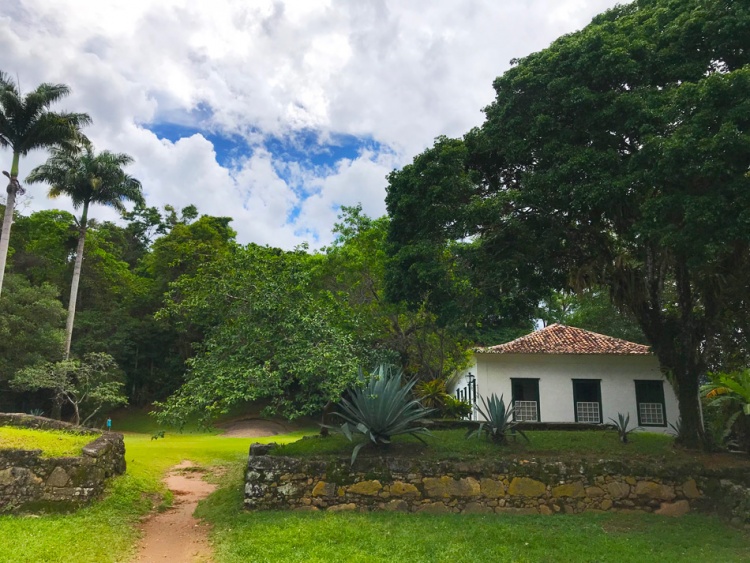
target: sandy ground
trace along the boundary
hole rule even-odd
[[[199,501],[205,498],[215,490],[216,486],[203,481],[203,471],[198,470],[191,461],[184,461],[171,469],[164,481],[168,489],[172,491],[174,498],[173,506],[164,512],[152,515],[142,526],[142,538],[133,563],[202,563],[211,561],[211,550],[207,539],[208,527],[192,516]],[[257,418],[241,418],[218,425],[224,430],[223,437],[253,438],[274,436],[296,430],[296,426],[279,421]]]
[[[153,515],[142,526],[143,535],[134,562],[141,563],[196,563],[211,562],[211,551],[207,538],[208,527],[192,516],[199,501],[205,498],[217,487],[202,480],[203,472],[194,470],[195,466],[191,461],[184,461],[171,469],[164,482],[174,495],[174,502],[172,507],[164,512]]]
[[[248,438],[267,437],[290,432],[296,428],[282,422],[265,419],[240,419],[218,425],[226,431],[221,435],[224,437],[239,437]]]

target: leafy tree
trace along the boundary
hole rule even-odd
[[[188,223],[194,216],[192,212],[193,206],[183,209],[183,220],[174,222],[168,218],[167,222],[172,228],[166,235],[157,239],[153,244],[151,253],[146,257],[142,265],[146,273],[156,281],[159,294],[166,292],[169,284],[182,276],[195,274],[202,265],[219,259],[234,251],[236,232],[228,226],[232,218],[224,217],[201,216],[196,222]],[[184,215],[186,209],[188,214]]]
[[[121,212],[125,211],[124,201],[143,202],[141,186],[139,181],[125,173],[121,168],[133,162],[132,158],[125,154],[106,151],[96,154],[91,146],[87,145],[80,152],[66,149],[53,149],[52,155],[46,163],[34,168],[27,178],[28,183],[43,182],[50,184],[49,197],[55,198],[65,194],[71,198],[74,208],[81,209],[81,216],[78,222],[79,232],[75,263],[70,293],[64,353],[65,358],[69,358],[84,248],[88,224],[88,212],[90,204],[98,204],[112,207]]]
[[[344,320],[345,325],[366,347],[379,353],[379,360],[396,360],[404,369],[408,376],[426,380],[447,377],[466,364],[469,344],[464,336],[452,327],[440,324],[437,315],[423,306],[412,309],[401,303],[391,303],[385,297],[385,279],[387,267],[386,241],[389,223],[388,217],[372,219],[363,214],[361,206],[343,207],[334,231],[337,236],[333,244],[322,254],[315,257],[314,268],[322,288],[329,290],[350,312]]]
[[[81,359],[67,359],[28,367],[18,372],[12,380],[12,387],[24,391],[50,390],[56,400],[70,404],[74,412],[74,424],[83,426],[103,408],[127,403],[127,399],[123,392],[123,384],[120,370],[112,357],[104,353],[89,353]],[[81,411],[87,416],[81,421]]]
[[[7,256],[16,195],[23,192],[18,179],[20,156],[26,156],[31,150],[63,146],[70,149],[83,138],[80,128],[90,123],[90,116],[82,113],[55,113],[48,110],[51,105],[69,94],[69,88],[61,84],[56,85],[44,83],[31,92],[22,97],[19,88],[6,73],[0,71],[0,147],[9,148],[13,154],[10,172],[4,172],[9,179],[2,231],[0,235],[0,293],[2,288]]]
[[[50,283],[59,288],[70,286],[70,265],[75,252],[77,241],[77,229],[75,217],[67,211],[53,210],[41,210],[26,216],[18,214],[14,220],[14,235],[10,243],[12,253],[9,265],[9,272],[23,275],[34,285]]]
[[[389,259],[385,276],[385,294],[390,302],[405,302],[413,311],[422,308],[436,315],[439,325],[460,327],[466,337],[478,344],[496,344],[521,335],[533,328],[532,319],[541,300],[549,294],[549,279],[536,275],[536,269],[526,258],[538,246],[534,238],[517,236],[501,244],[480,244],[476,237],[476,222],[481,226],[495,218],[499,210],[492,207],[480,208],[474,204],[475,198],[483,196],[477,182],[477,175],[468,167],[469,151],[462,140],[439,137],[434,146],[416,157],[412,163],[390,174],[386,200],[390,221],[386,247]]]
[[[188,360],[188,372],[185,384],[163,404],[161,420],[184,421],[192,412],[208,419],[241,402],[262,399],[269,401],[271,409],[290,418],[317,413],[329,402],[335,402],[349,383],[356,378],[358,365],[363,354],[350,334],[338,325],[343,313],[329,292],[315,290],[312,280],[309,255],[301,251],[290,252],[250,245],[200,269],[195,276],[182,278],[174,283],[167,309],[161,315],[170,315],[175,321],[195,324],[205,332],[205,340],[198,345],[196,355]]]
[[[545,325],[559,323],[580,328],[639,343],[647,343],[645,336],[631,313],[627,310],[619,311],[610,300],[609,291],[595,287],[578,293],[562,291],[554,292],[550,298],[544,301],[539,314]]]
[[[34,287],[22,276],[10,274],[6,278],[6,291],[0,303],[0,396],[7,401],[0,401],[7,409],[13,406],[8,387],[8,383],[16,371],[25,367],[45,362],[57,361],[61,358],[64,335],[63,327],[65,311],[58,299],[58,290],[49,284]]]
[[[750,256],[750,132],[750,51],[745,47],[750,28],[750,8],[743,2],[688,0],[639,0],[601,14],[583,31],[560,38],[548,48],[516,62],[514,67],[495,81],[496,99],[485,111],[487,121],[464,138],[468,156],[458,178],[472,178],[473,186],[454,217],[461,225],[448,224],[451,238],[460,230],[480,247],[474,267],[494,273],[505,252],[521,247],[530,268],[511,270],[521,287],[544,283],[556,289],[607,288],[617,305],[631,312],[677,390],[680,406],[682,443],[695,448],[703,442],[698,396],[699,377],[705,373],[711,346],[737,322],[728,306],[747,299],[747,273]],[[430,234],[444,240],[439,224],[430,228]],[[427,201],[423,215],[432,207]]]

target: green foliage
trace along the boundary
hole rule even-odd
[[[335,242],[311,262],[315,278],[322,289],[328,290],[348,312],[344,320],[346,330],[351,331],[368,349],[373,350],[373,363],[392,362],[402,366],[407,376],[427,380],[446,377],[465,366],[468,360],[467,350],[470,344],[464,334],[452,327],[441,324],[436,314],[421,306],[410,308],[404,303],[389,303],[385,295],[385,281],[388,259],[386,251],[389,221],[386,216],[373,220],[362,213],[361,206],[342,208],[338,223],[334,226]]]
[[[196,349],[196,355],[188,361],[189,370],[185,384],[164,404],[160,419],[166,421],[182,421],[195,412],[210,419],[242,401],[269,400],[269,409],[291,418],[319,413],[327,403],[337,401],[344,389],[356,378],[357,368],[365,354],[349,332],[341,328],[344,312],[329,292],[315,290],[309,266],[310,256],[302,252],[285,252],[277,249],[248,245],[214,263],[206,264],[194,277],[180,279],[174,284],[168,306],[160,315],[179,325],[189,322],[205,332],[206,338]]]
[[[5,290],[0,301],[0,385],[11,378],[18,369],[45,361],[54,361],[61,358],[64,335],[62,328],[66,312],[58,299],[58,290],[47,283],[34,288],[23,276],[8,275],[5,280]]]
[[[461,419],[467,416],[471,413],[472,407],[470,404],[460,400],[447,393],[446,382],[444,379],[436,379],[428,381],[420,381],[415,384],[414,391],[416,396],[424,407],[433,409],[432,416],[447,419]]]
[[[46,363],[27,367],[17,372],[11,382],[12,387],[18,390],[26,391],[49,390],[57,403],[67,402],[74,408],[74,423],[84,425],[103,408],[127,403],[127,399],[123,392],[123,384],[120,370],[112,357],[104,353],[88,353],[81,360],[73,359]],[[81,410],[87,415],[81,421]]]
[[[746,337],[734,327],[747,326],[747,280],[750,275],[750,231],[746,210],[750,208],[750,97],[750,54],[739,45],[750,27],[750,11],[744,3],[694,0],[638,0],[600,15],[584,30],[560,38],[546,49],[514,62],[514,67],[495,80],[496,99],[485,109],[486,123],[465,135],[463,142],[440,139],[411,165],[389,177],[388,209],[391,216],[394,264],[404,280],[404,298],[432,294],[441,302],[446,291],[451,256],[463,259],[457,279],[469,277],[477,281],[470,286],[485,296],[495,292],[517,302],[519,311],[542,300],[550,290],[605,289],[618,307],[629,311],[652,347],[662,367],[676,382],[683,428],[681,442],[695,448],[703,443],[698,400],[698,382],[710,363],[732,356],[737,345],[747,354]],[[460,253],[446,254],[457,241],[468,241]]]
[[[472,413],[472,405],[469,403],[458,399],[450,395],[446,395],[443,400],[440,410],[440,414],[441,418],[458,420],[466,418]]]
[[[475,240],[468,240],[469,226],[473,220],[484,220],[469,203],[476,190],[477,175],[469,169],[469,151],[462,140],[439,137],[432,148],[415,157],[413,163],[389,174],[386,202],[390,219],[386,248],[389,260],[385,271],[385,296],[393,303],[404,303],[412,310],[424,310],[435,315],[438,325],[453,327],[454,331],[477,343],[493,344],[516,337],[519,328],[532,328],[531,318],[539,301],[547,294],[547,283],[518,285],[519,269],[528,269],[526,252],[533,250],[533,243],[526,247],[522,238],[505,247],[492,249],[490,257]]]
[[[539,317],[547,324],[557,323],[580,328],[633,342],[647,344],[647,340],[634,317],[628,310],[619,310],[612,302],[608,290],[599,288],[581,290],[579,293],[556,291],[548,298],[544,300],[539,311]]]
[[[745,450],[750,449],[750,369],[746,368],[735,372],[710,374],[711,382],[701,387],[701,392],[706,401],[709,412],[708,421],[717,443],[735,447]]]
[[[615,429],[618,433],[619,438],[622,443],[628,443],[628,438],[629,434],[635,431],[638,427],[629,428],[630,418],[630,412],[625,415],[618,412],[618,419],[609,418],[612,422],[611,426]]]
[[[428,381],[421,381],[417,382],[414,388],[415,394],[424,407],[436,410],[440,409],[444,403],[445,397],[449,396],[446,389],[446,383],[444,379],[435,379]]]
[[[390,445],[392,436],[407,434],[418,438],[420,434],[430,434],[424,426],[426,416],[433,410],[422,406],[419,401],[412,398],[412,390],[415,380],[403,384],[403,375],[401,370],[388,366],[382,365],[367,378],[360,374],[360,381],[348,389],[346,396],[341,399],[338,406],[340,410],[332,413],[345,421],[340,427],[334,426],[329,427],[345,435],[349,441],[353,441],[353,434],[362,434],[369,440],[356,444],[352,452],[351,463],[355,462],[358,453],[363,446],[369,443],[376,446]]]
[[[514,408],[512,404],[505,405],[503,397],[498,398],[496,394],[492,393],[488,401],[485,397],[480,397],[481,401],[481,406],[477,405],[478,414],[485,420],[478,423],[478,428],[471,430],[467,433],[466,438],[478,437],[484,432],[485,436],[494,443],[501,444],[507,444],[508,439],[508,435],[518,433],[528,441],[526,434],[515,426],[518,424],[513,420]]]

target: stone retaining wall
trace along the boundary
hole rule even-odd
[[[388,510],[435,513],[504,513],[537,514],[574,513],[586,511],[642,511],[668,515],[681,515],[692,509],[715,510],[719,508],[737,524],[750,524],[750,484],[744,471],[707,473],[697,466],[658,468],[642,464],[607,461],[584,461],[573,463],[536,459],[469,462],[427,462],[397,458],[362,458],[352,470],[347,459],[306,459],[261,455],[263,451],[255,448],[248,462],[244,505],[248,509],[343,510]],[[731,506],[726,502],[741,497],[745,499],[745,504],[730,502]]]
[[[79,434],[101,435],[85,446],[80,457],[41,458],[41,450],[0,449],[0,512],[64,511],[79,507],[97,496],[103,491],[106,479],[125,472],[124,444],[122,434],[105,432],[101,434],[98,430],[78,427],[63,422],[21,414],[0,414],[0,424],[47,430],[63,430]]]

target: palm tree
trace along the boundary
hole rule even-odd
[[[75,209],[83,208],[78,223],[79,235],[70,295],[66,328],[65,359],[69,358],[86,233],[87,233],[88,211],[90,204],[99,204],[111,207],[122,213],[125,211],[124,201],[144,203],[140,181],[126,174],[121,168],[133,162],[132,158],[126,154],[104,151],[96,155],[92,145],[88,144],[78,151],[61,148],[53,149],[52,154],[46,163],[34,168],[27,178],[27,183],[44,182],[50,184],[49,197],[54,198],[64,194],[70,197]]]
[[[4,217],[0,237],[0,291],[1,293],[7,256],[16,195],[24,193],[18,181],[18,172],[20,157],[35,149],[56,147],[71,147],[84,138],[79,129],[92,121],[86,113],[54,113],[48,110],[50,105],[69,94],[69,88],[62,84],[41,84],[33,91],[22,97],[16,84],[6,73],[0,71],[0,147],[10,148],[13,154],[10,172],[2,171],[9,179]]]

